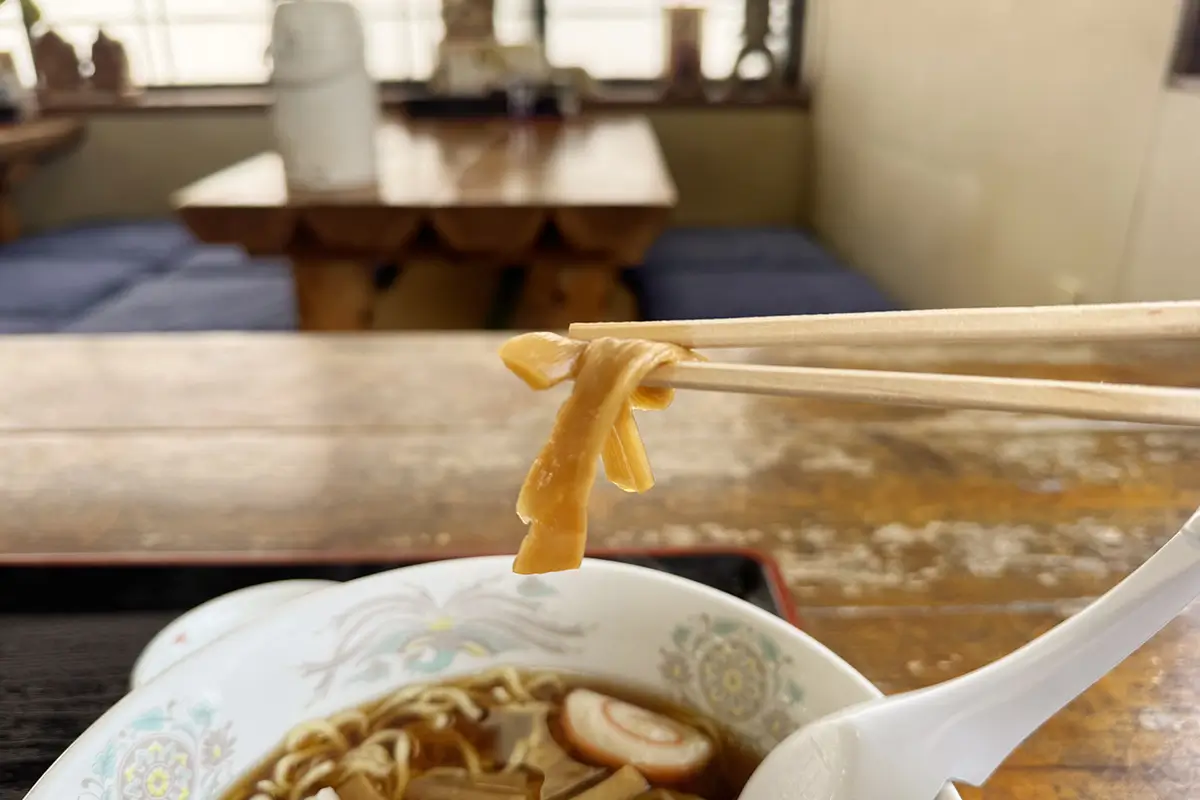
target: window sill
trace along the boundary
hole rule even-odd
[[[227,111],[264,109],[271,103],[270,87],[260,85],[233,86],[154,87],[127,98],[115,99],[109,97],[83,95],[41,99],[41,113],[48,116],[61,115],[116,114],[191,111]],[[599,96],[586,99],[582,104],[586,111],[615,111],[673,109],[808,109],[807,92],[793,90],[772,95],[747,93],[732,96],[715,86],[699,97],[663,97],[660,88],[648,83],[627,83],[605,87]],[[381,88],[383,103],[388,108],[399,108],[411,91],[411,86],[385,83]]]

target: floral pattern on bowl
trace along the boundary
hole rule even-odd
[[[771,636],[739,620],[701,614],[691,617],[673,628],[669,645],[661,649],[660,674],[674,689],[676,700],[705,712],[729,725],[742,736],[764,749],[773,746],[799,726],[804,694],[797,676],[792,675],[793,661]]]
[[[535,576],[514,580],[512,575],[502,575],[469,585],[440,600],[424,587],[411,587],[361,603],[335,617],[336,645],[330,659],[302,665],[303,675],[316,678],[313,701],[323,698],[339,678],[354,683],[376,683],[394,678],[398,672],[431,678],[453,666],[460,658],[491,658],[523,650],[559,654],[572,650],[572,642],[587,634],[587,625],[555,621],[545,601],[555,598],[559,591]]]
[[[83,779],[78,800],[215,800],[233,777],[232,764],[236,743],[231,722],[223,721],[213,705],[203,701],[185,705],[173,702],[147,710],[118,732],[92,760],[91,774]]]

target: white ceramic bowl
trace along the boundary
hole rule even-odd
[[[785,622],[757,608],[700,584],[640,567],[589,559],[580,571],[536,577],[513,576],[510,556],[439,562],[406,568],[308,592],[254,618],[192,653],[130,693],[84,733],[36,784],[26,800],[181,798],[215,800],[236,778],[259,762],[296,723],[361,703],[406,683],[431,681],[506,664],[582,672],[656,691],[719,718],[760,747],[769,747],[804,721],[879,695],[869,682],[829,650]],[[959,800],[948,787],[938,800]]]

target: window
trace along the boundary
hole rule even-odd
[[[128,51],[135,82],[143,86],[257,84],[267,79],[266,51],[272,0],[39,0],[43,21],[75,46],[84,61],[99,27],[121,41]],[[530,41],[544,26],[547,57],[558,66],[584,66],[596,79],[651,79],[661,74],[665,45],[661,0],[496,0],[495,27],[502,42]],[[431,74],[442,31],[440,0],[354,0],[362,13],[367,34],[369,62],[376,77],[388,81],[421,81]],[[705,0],[704,67],[709,78],[727,78],[741,45],[744,0]],[[0,4],[0,49],[12,52],[22,79],[32,83],[34,73],[17,0]],[[769,44],[782,63],[790,61],[787,44],[794,0],[771,0],[772,38]]]
[[[1173,65],[1174,76],[1193,77],[1200,77],[1200,0],[1186,0],[1183,4],[1183,12]]]
[[[553,64],[583,66],[597,79],[653,79],[661,73],[665,56],[665,35],[663,23],[663,3],[652,0],[546,0],[546,55]],[[703,64],[706,76],[716,79],[727,78],[741,49],[744,0],[709,0],[703,4],[706,8],[703,35]],[[790,11],[788,0],[771,0],[773,39],[767,43],[781,57],[785,55]]]

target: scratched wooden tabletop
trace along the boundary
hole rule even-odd
[[[506,372],[494,354],[503,338],[484,334],[349,337],[208,335],[0,340],[0,557],[8,561],[350,554],[513,550],[523,531],[512,510],[519,483],[548,430],[563,393],[533,394]],[[807,629],[890,693],[938,682],[993,660],[1054,625],[1147,558],[1200,501],[1200,432],[978,412],[888,408],[787,399],[681,393],[674,408],[640,418],[659,485],[640,498],[598,486],[592,507],[592,539],[598,546],[728,544],[759,548],[778,559]],[[964,798],[1193,799],[1200,784],[1200,610],[1191,610],[1029,740],[983,790],[964,789]],[[728,354],[731,358],[1179,385],[1200,385],[1200,348],[1069,348],[831,350]]]

